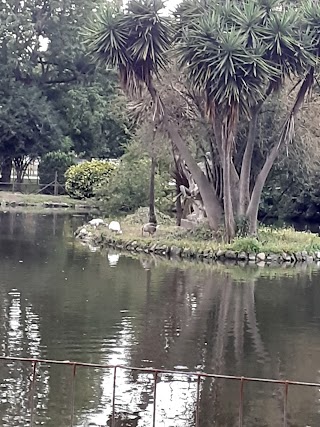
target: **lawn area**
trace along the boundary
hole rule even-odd
[[[91,199],[81,200],[74,199],[66,195],[60,195],[56,196],[43,194],[26,194],[15,192],[0,191],[0,200],[1,204],[10,203],[14,202],[18,204],[21,203],[39,205],[43,205],[46,203],[52,203],[67,204],[73,207],[77,205],[81,205],[91,207],[95,206],[96,202]]]

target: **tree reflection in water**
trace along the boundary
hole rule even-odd
[[[143,359],[148,367],[148,359],[154,367],[179,368],[176,362],[182,354],[186,367],[190,370],[198,369],[206,372],[255,375],[255,370],[244,372],[247,365],[246,352],[250,346],[254,349],[255,360],[262,368],[260,372],[267,373],[269,358],[261,337],[255,311],[255,278],[238,283],[231,275],[214,268],[203,272],[198,278],[191,267],[182,269],[178,267],[161,281],[166,285],[159,291],[158,299],[166,304],[157,304],[152,291],[152,276],[156,261],[142,259],[141,264],[146,270],[146,300],[143,327],[138,333],[138,346],[132,356],[132,366],[140,366]],[[238,415],[239,387],[237,383],[220,380],[203,380],[200,396],[201,427],[216,425],[221,426],[235,425]],[[195,419],[196,377],[191,381],[182,381],[178,375],[162,376],[163,390],[158,386],[157,414],[170,420],[175,420],[175,426],[194,425]],[[264,412],[276,420],[274,426],[282,418],[282,395],[274,389],[272,395],[265,394]],[[261,414],[250,407],[250,397],[253,391],[246,387],[246,407],[250,412],[250,418],[257,420]],[[144,411],[152,402],[152,394],[141,396]],[[173,400],[172,406],[164,397],[170,395]],[[234,352],[229,352],[232,344]],[[199,354],[201,361],[199,365]]]

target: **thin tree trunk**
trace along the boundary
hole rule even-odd
[[[8,183],[8,185],[11,181],[12,162],[12,158],[11,157],[7,157],[2,161],[1,168],[1,177],[0,181],[4,183]]]
[[[231,180],[231,156],[230,147],[226,147],[224,155],[223,164],[223,183],[224,195],[223,199],[224,203],[225,232],[226,240],[228,243],[234,238],[235,234],[235,223],[233,209],[232,201]]]
[[[152,223],[157,224],[157,222],[155,210],[155,180],[156,164],[156,160],[153,154],[151,157],[150,182],[149,197],[149,222]]]
[[[249,221],[249,233],[253,235],[257,234],[258,213],[261,196],[266,180],[280,150],[281,146],[285,143],[290,143],[294,136],[294,132],[295,118],[304,102],[305,96],[308,91],[312,86],[314,77],[314,69],[311,68],[305,78],[301,85],[290,113],[283,127],[278,143],[273,147],[262,168],[256,180],[251,196],[250,202],[247,211],[246,216]]]
[[[237,171],[234,165],[232,158],[230,160],[230,177],[232,185],[231,188],[232,202],[234,213],[238,213],[239,199],[239,176]],[[223,170],[224,164],[223,157],[224,159],[222,144],[223,146],[222,139],[222,121],[216,117],[214,124],[214,132],[217,144],[217,147],[220,159],[220,163]]]
[[[258,121],[258,117],[262,104],[262,103],[252,110],[251,120],[249,124],[249,129],[246,147],[245,150],[242,161],[240,177],[239,186],[239,203],[238,216],[244,216],[248,207],[250,200],[250,184],[251,168],[253,151],[256,138],[257,127]]]
[[[160,123],[161,119],[172,142],[186,163],[197,185],[204,204],[210,228],[214,230],[218,229],[222,215],[222,209],[216,194],[210,182],[201,170],[188,147],[181,137],[177,128],[170,120],[166,110],[152,82],[149,82],[148,89],[153,101],[155,107],[155,111],[158,117]]]
[[[181,223],[183,211],[181,201],[180,190],[180,186],[178,182],[176,180],[176,224],[177,226],[181,226]]]
[[[258,212],[261,198],[262,191],[264,187],[267,178],[277,156],[280,148],[280,144],[277,144],[271,151],[269,156],[267,157],[266,161],[257,178],[252,192],[250,202],[247,211],[246,216],[249,222],[249,234],[256,235],[257,233]]]

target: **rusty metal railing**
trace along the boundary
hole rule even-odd
[[[100,369],[113,369],[112,412],[111,427],[115,427],[116,415],[115,409],[116,405],[117,371],[121,370],[144,373],[153,375],[153,401],[152,426],[156,426],[157,388],[157,382],[162,374],[176,375],[180,375],[195,378],[197,386],[196,391],[195,414],[195,427],[200,427],[200,403],[201,381],[208,378],[215,379],[221,379],[239,382],[239,403],[238,426],[243,427],[243,404],[245,383],[249,382],[275,384],[283,386],[284,395],[283,400],[283,427],[287,427],[288,414],[287,413],[287,406],[289,390],[289,386],[298,386],[320,388],[320,383],[273,379],[238,376],[206,373],[202,372],[192,372],[173,370],[145,368],[139,368],[120,365],[114,365],[87,363],[57,360],[53,360],[29,358],[0,356],[0,361],[5,362],[22,362],[32,365],[32,372],[30,392],[30,427],[34,427],[34,396],[36,387],[37,373],[37,369],[41,364],[52,365],[63,365],[70,366],[71,370],[71,402],[70,427],[74,427],[74,411],[75,383],[77,368],[82,367]]]

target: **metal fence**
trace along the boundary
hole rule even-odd
[[[18,192],[26,194],[40,194],[44,192],[54,195],[62,194],[66,193],[64,184],[59,183],[56,175],[55,179],[51,182],[47,184],[43,184],[38,181],[26,181],[19,183],[14,179],[10,182],[0,182],[0,191],[9,191],[13,193]]]
[[[70,427],[74,427],[74,417],[75,383],[78,367],[83,367],[97,369],[113,369],[112,409],[111,422],[111,427],[116,427],[116,407],[117,385],[117,373],[121,370],[140,373],[148,375],[153,374],[153,400],[152,427],[156,427],[157,389],[157,383],[161,376],[166,374],[175,375],[180,375],[194,380],[197,385],[195,407],[195,427],[200,427],[200,403],[201,383],[206,379],[221,379],[237,383],[239,388],[238,409],[238,419],[237,426],[243,427],[243,405],[246,383],[265,383],[283,386],[283,427],[287,427],[288,420],[287,407],[289,388],[294,387],[305,387],[320,388],[320,383],[303,382],[286,380],[281,380],[227,375],[203,373],[204,372],[193,372],[159,369],[130,367],[119,365],[109,365],[66,361],[26,358],[0,356],[0,362],[4,363],[17,362],[22,362],[32,366],[32,373],[30,383],[30,427],[34,427],[34,422],[35,410],[34,405],[37,377],[41,364],[50,365],[64,365],[70,367],[71,383],[70,406]]]

